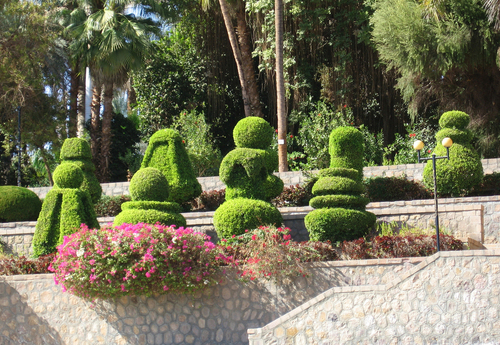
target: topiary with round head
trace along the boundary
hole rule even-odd
[[[84,179],[84,175],[82,170],[76,164],[66,163],[68,164],[59,165],[55,170],[53,174],[53,178],[56,185],[60,188],[71,188],[75,189],[80,188],[82,184]]]
[[[136,172],[130,181],[129,190],[132,200],[137,201],[158,201],[163,202],[168,200],[169,194],[169,185],[167,180],[160,170],[151,167],[141,169]]]
[[[264,150],[268,148],[272,141],[273,137],[273,130],[269,123],[260,117],[254,117],[250,116],[243,119],[238,122],[233,131],[233,136],[235,144],[237,148],[245,148],[260,149]]]

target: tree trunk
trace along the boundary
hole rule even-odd
[[[256,79],[252,56],[252,46],[245,13],[245,7],[242,5],[238,11],[236,16],[237,22],[237,32],[240,50],[241,51],[242,67],[247,89],[247,94],[250,102],[251,110],[253,116],[263,117],[262,108],[260,101],[259,92]]]
[[[94,83],[92,90],[91,116],[91,123],[90,134],[91,140],[92,160],[96,168],[96,176],[99,175],[99,165],[100,143],[100,135],[99,131],[100,127],[100,117],[101,95],[101,83]]]
[[[102,118],[102,131],[101,140],[100,163],[101,176],[100,183],[109,182],[110,178],[110,151],[112,138],[111,125],[113,114],[112,102],[113,98],[113,83],[108,81],[104,82],[103,106],[104,106]]]
[[[276,38],[276,78],[277,100],[278,137],[278,148],[279,168],[279,172],[284,172],[288,171],[287,156],[287,117],[285,107],[285,91],[284,82],[283,59],[283,0],[275,0],[275,16]]]
[[[85,133],[85,86],[83,82],[82,81],[79,85],[77,103],[77,137],[79,138],[83,138]]]
[[[80,80],[76,71],[76,67],[70,71],[70,98],[69,121],[69,137],[75,137],[77,133],[78,101],[78,96]]]
[[[133,86],[133,77],[130,77],[130,78],[127,84],[127,114],[131,114],[133,108],[137,102],[135,89]]]
[[[240,83],[242,90],[242,95],[244,106],[245,116],[247,117],[252,115],[250,101],[248,97],[248,93],[245,79],[245,75],[243,71],[241,53],[238,43],[235,31],[234,31],[228,7],[226,0],[219,0],[220,5],[226,29],[237,67]]]

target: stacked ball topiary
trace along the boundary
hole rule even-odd
[[[92,162],[91,150],[87,141],[81,138],[69,138],[64,141],[60,155],[61,165],[68,164],[73,164],[79,167],[83,172],[83,182],[80,188],[89,192],[93,203],[96,204],[100,199],[102,192],[101,186],[94,174],[95,168],[94,164]]]
[[[473,147],[471,143],[472,133],[466,129],[470,121],[469,115],[460,111],[450,111],[442,114],[439,123],[441,130],[436,133],[437,145],[433,153],[439,156],[446,156],[446,149],[441,143],[444,138],[448,137],[452,139],[453,144],[449,149],[450,159],[441,159],[436,161],[436,170],[437,190],[438,194],[450,195],[455,196],[466,195],[475,186],[481,183],[484,176],[483,168],[479,155]],[[428,161],[424,169],[423,177],[423,181],[427,188],[432,189],[434,184],[432,161]]]
[[[75,232],[79,229],[81,224],[85,224],[89,227],[94,228],[99,228],[91,198],[89,192],[80,188],[85,180],[85,176],[82,170],[75,164],[66,163],[58,166],[55,170],[53,175],[55,186],[48,193],[44,200],[40,214],[36,226],[33,242],[33,250],[34,256],[39,256],[56,252],[56,246],[62,243],[65,236],[69,235]]]
[[[221,162],[220,171],[220,178],[226,185],[226,201],[214,213],[214,225],[219,237],[228,237],[241,234],[248,229],[254,229],[261,225],[281,225],[283,220],[280,212],[267,201],[280,194],[283,189],[283,181],[271,173],[277,166],[277,153],[265,149],[272,143],[273,133],[272,127],[260,117],[247,117],[238,122],[233,131],[234,140],[237,148],[228,153]]]
[[[353,127],[339,127],[331,132],[329,150],[331,158],[330,167],[319,172],[319,178],[312,188],[313,197],[310,201],[310,206],[316,208],[305,217],[305,225],[309,232],[310,241],[324,241],[329,240],[333,242],[355,239],[364,236],[375,223],[376,219],[375,214],[365,211],[365,206],[369,203],[369,199],[360,196],[364,189],[362,182],[363,156],[363,138],[361,133]]]
[[[141,168],[153,167],[161,171],[168,181],[170,188],[170,195],[169,200],[181,204],[197,197],[201,194],[202,190],[201,186],[197,180],[187,153],[180,136],[178,132],[172,129],[163,129],[155,133],[151,137],[142,162]]]
[[[121,205],[123,211],[115,217],[114,224],[116,226],[126,223],[131,224],[143,223],[154,224],[158,222],[164,225],[186,226],[186,219],[180,214],[181,208],[179,204],[174,202],[168,202],[169,192],[169,185],[167,180],[160,170],[153,168],[143,168],[136,172],[131,179],[129,189],[132,201],[126,202]]]
[[[0,222],[33,221],[37,219],[41,209],[42,203],[36,194],[30,190],[26,188],[15,186],[0,186]]]

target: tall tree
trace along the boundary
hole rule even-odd
[[[275,20],[276,42],[276,79],[277,101],[278,140],[279,173],[288,171],[287,154],[287,117],[285,105],[285,87],[283,65],[283,0],[275,0]]]

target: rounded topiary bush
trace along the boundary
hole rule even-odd
[[[304,220],[307,229],[308,229],[310,241],[330,241],[334,243],[338,241],[353,240],[366,235],[366,229],[370,228],[376,221],[376,216],[372,213],[358,210],[342,208],[321,208],[309,213]]]
[[[315,209],[322,208],[335,208],[339,207],[352,209],[365,210],[365,206],[371,201],[369,199],[361,196],[349,195],[322,195],[314,197],[310,200],[309,205]]]
[[[312,189],[312,194],[316,196],[321,195],[335,194],[339,194],[354,195],[362,193],[364,189],[363,185],[355,180],[349,178],[337,176],[332,176],[330,177],[323,177],[318,180],[314,185]]]
[[[182,210],[179,204],[174,202],[170,202],[148,201],[130,201],[128,202],[124,202],[121,206],[122,210],[137,209],[146,210],[150,210],[150,209],[159,211],[163,212],[167,212],[180,213]]]
[[[140,168],[152,167],[161,171],[165,176],[168,181],[170,189],[169,201],[173,201],[181,204],[195,198],[201,194],[202,190],[201,186],[197,180],[188,155],[181,138],[178,132],[172,129],[162,129],[151,136]]]
[[[215,211],[213,219],[216,231],[219,238],[228,238],[234,235],[239,235],[245,233],[245,230],[251,230],[263,225],[268,225],[281,226],[283,219],[280,212],[273,206],[269,203],[261,200],[253,200],[245,198],[236,198],[225,202]]]
[[[236,147],[240,148],[267,149],[270,144],[271,144],[273,136],[273,130],[267,121],[259,117],[254,117],[250,116],[243,119],[238,122],[233,131],[233,136]]]
[[[466,113],[458,111],[451,111],[443,114],[440,119],[440,125],[442,128],[436,135],[437,145],[433,153],[439,156],[446,156],[447,150],[441,143],[442,139],[448,136],[453,140],[453,144],[449,149],[450,159],[440,159],[436,161],[436,169],[437,191],[439,195],[450,195],[455,196],[466,195],[476,186],[482,181],[484,174],[482,164],[479,155],[471,144],[471,132],[465,128],[469,122],[469,117]],[[423,182],[427,188],[432,189],[434,184],[432,161],[428,161],[424,169],[423,176]]]
[[[319,171],[318,175],[318,178],[325,177],[331,177],[335,176],[348,178],[353,180],[357,180],[359,175],[358,170],[353,169],[341,168],[327,168]]]
[[[113,225],[118,226],[124,224],[136,224],[141,223],[154,224],[159,223],[163,225],[169,226],[184,227],[186,226],[186,220],[180,213],[166,212],[155,209],[141,209],[129,208],[116,216]]]
[[[362,181],[364,160],[363,136],[360,131],[353,127],[345,126],[334,129],[331,133],[329,139],[330,168],[340,168],[355,169],[358,173],[356,180],[360,182]]]
[[[69,163],[67,164],[59,165],[55,170],[53,174],[53,178],[56,185],[61,188],[79,188],[82,184],[84,178],[83,171],[78,166],[74,164]]]
[[[64,141],[62,146],[60,156],[61,160],[89,160],[92,158],[90,146],[86,140],[81,138],[69,138]]]
[[[167,200],[169,196],[169,183],[161,171],[155,168],[142,168],[135,173],[130,182],[129,189],[132,200],[137,201],[157,201],[162,202]]]
[[[37,219],[41,209],[42,203],[37,195],[32,191],[26,188],[15,186],[0,186],[0,222],[33,221]]]
[[[263,184],[263,188],[265,191],[265,199],[268,201],[279,196],[283,191],[284,189],[284,184],[282,180],[277,176],[273,175],[268,175],[266,179]]]

